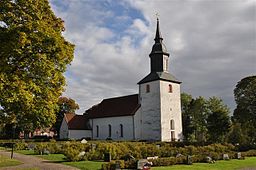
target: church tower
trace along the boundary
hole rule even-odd
[[[151,72],[144,78],[139,82],[139,98],[141,106],[140,127],[140,136],[142,140],[172,141],[177,140],[182,140],[182,122],[181,107],[180,90],[180,86],[181,82],[176,79],[173,75],[169,73],[168,69],[169,61],[169,54],[165,46],[162,41],[163,39],[160,32],[159,23],[159,19],[157,19],[157,25],[155,38],[154,40],[155,42],[149,55],[150,59],[150,68]]]

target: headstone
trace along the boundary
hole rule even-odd
[[[192,161],[192,156],[188,155],[187,158],[187,165],[192,165],[193,164]]]
[[[121,170],[121,166],[120,163],[121,165],[120,161],[116,161],[115,164],[115,170]]]
[[[29,143],[27,147],[29,151],[30,150],[34,150],[34,149],[36,145],[33,143]]]
[[[96,144],[92,143],[91,146],[92,150],[96,149]]]
[[[87,142],[87,140],[83,139],[82,138],[81,143],[86,144]]]
[[[212,159],[210,156],[208,156],[205,158],[207,163],[212,163],[213,160]]]
[[[228,154],[223,154],[223,160],[229,160],[229,158]]]
[[[137,169],[139,170],[143,170],[144,169],[144,165],[148,163],[148,160],[146,159],[140,159],[139,161],[138,159],[137,165]]]
[[[239,153],[236,153],[236,158],[238,159],[242,159],[241,152],[237,152]]]
[[[104,161],[106,162],[110,162],[111,160],[111,154],[109,153],[105,153],[104,156]]]
[[[182,154],[178,153],[176,156],[177,158],[183,156]]]
[[[80,157],[84,156],[86,152],[85,151],[81,151],[83,152],[80,152],[78,156]]]
[[[50,151],[45,148],[44,147],[42,154],[43,156],[44,154],[49,155],[50,153]]]
[[[158,159],[158,156],[155,156],[151,157],[147,157],[147,160],[151,160]]]

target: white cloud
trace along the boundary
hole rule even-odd
[[[183,81],[182,86],[183,91],[190,93],[196,96],[218,96],[223,98],[226,104],[230,106],[234,106],[233,97],[233,89],[236,83],[242,78],[256,73],[256,59],[255,55],[256,37],[256,1],[252,0],[244,1],[240,0],[218,1],[210,0],[184,1],[174,0],[170,1],[138,0],[126,0],[121,2],[128,15],[117,14],[112,10],[108,8],[108,5],[115,2],[110,1],[106,2],[88,0],[88,1],[77,0],[75,1],[66,0],[56,3],[56,0],[50,0],[56,15],[64,19],[66,27],[65,37],[70,41],[76,45],[75,57],[66,75],[68,82],[67,90],[65,94],[74,99],[78,102],[81,108],[79,113],[100,101],[104,98],[134,93],[138,92],[137,82],[147,74],[149,70],[149,54],[152,46],[155,32],[156,20],[155,14],[157,11],[160,15],[160,26],[164,41],[170,54],[170,64],[171,72],[179,79]],[[130,12],[132,8],[136,9],[143,15],[144,19],[135,16]],[[130,23],[117,32],[114,28],[119,28],[119,25]]]

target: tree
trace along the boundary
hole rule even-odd
[[[227,136],[227,140],[229,143],[236,144],[244,144],[246,140],[245,137],[242,132],[241,125],[240,123],[233,123],[231,127],[231,129],[228,134]]]
[[[79,106],[73,99],[65,97],[60,97],[58,100],[58,111],[56,113],[56,121],[53,126],[53,127],[57,133],[57,138],[59,138],[60,127],[65,113],[75,113],[75,110],[79,109]]]
[[[224,142],[225,136],[229,131],[230,124],[229,109],[223,102],[222,100],[216,97],[211,97],[207,100],[201,96],[195,99],[190,95],[182,92],[181,97],[181,102],[183,130],[184,140],[191,142],[203,142],[207,141],[214,142]]]
[[[237,105],[235,110],[234,111],[233,118],[234,122],[240,123],[243,134],[244,135],[248,138],[248,143],[252,143],[256,142],[256,76],[251,76],[243,78],[241,81],[240,80],[237,84],[234,90],[235,101]]]
[[[204,142],[206,141],[207,131],[206,125],[207,109],[207,104],[206,106],[207,101],[201,96],[197,97],[199,98],[193,99],[192,100],[190,105],[190,109],[189,113],[192,117],[192,124],[191,122],[194,131],[191,137],[192,137],[198,142]]]
[[[0,3],[0,108],[3,117],[11,123],[12,121],[25,129],[32,129],[39,127],[47,127],[55,122],[55,112],[57,108],[57,102],[64,89],[65,81],[63,74],[66,70],[67,65],[70,64],[73,58],[74,46],[65,40],[61,33],[64,31],[63,21],[55,16],[50,7],[48,0],[1,0]]]
[[[224,142],[225,138],[225,134],[226,136],[229,131],[230,125],[230,119],[229,114],[230,112],[228,108],[223,102],[222,100],[216,97],[211,97],[207,102],[208,114],[207,121],[208,137],[209,139],[208,140],[212,142]]]
[[[192,96],[186,93],[181,93],[181,103],[182,117],[182,121],[183,133],[184,141],[189,141],[190,139],[190,137],[194,130],[192,124],[192,116],[189,111],[190,111],[190,105],[192,100],[193,100]]]

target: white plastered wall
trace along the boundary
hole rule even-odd
[[[141,125],[140,132],[142,141],[143,140],[161,140],[161,127],[160,122],[161,124],[160,109],[160,85],[159,81],[154,81],[142,84],[139,85],[139,89],[141,108],[141,116],[140,114]],[[150,92],[146,92],[146,86],[149,85],[150,87]]]
[[[122,116],[118,117],[114,117],[100,118],[95,118],[91,120],[91,124],[93,128],[93,139],[99,139],[104,140],[108,138],[109,138],[109,126],[107,125],[111,125],[111,136],[110,138],[114,140],[133,140],[134,138],[134,125],[133,116]],[[120,124],[124,125],[123,126],[123,137],[121,137],[121,131]],[[99,135],[97,138],[97,130],[96,126],[100,127],[99,128]]]
[[[174,127],[175,139],[178,140],[182,140],[182,118],[181,109],[180,90],[180,84],[171,82],[163,81],[160,80],[160,86],[161,106],[161,141],[171,141],[171,132],[170,121],[174,119]],[[170,94],[169,89],[169,85],[173,86],[172,87],[172,91]]]

